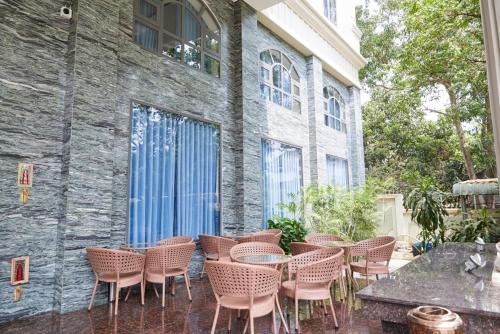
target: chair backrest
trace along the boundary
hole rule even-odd
[[[123,273],[142,272],[144,269],[145,259],[145,255],[132,252],[96,247],[90,247],[85,249],[94,272],[98,274],[109,273]]]
[[[289,274],[295,274],[300,267],[304,266],[317,261],[323,260],[332,256],[334,256],[344,251],[340,248],[322,247],[322,248],[304,253],[294,256],[293,257],[291,262],[289,262],[288,267]]]
[[[340,237],[335,235],[330,234],[318,233],[314,233],[310,234],[305,237],[305,241],[308,243],[316,244],[320,245],[324,243],[324,242],[333,241],[342,241],[344,240]]]
[[[194,243],[182,243],[184,244],[170,245],[151,248],[146,251],[146,270],[181,269],[186,269],[189,265],[192,256],[195,250],[196,246]]]
[[[241,256],[249,255],[268,254],[276,254],[283,255],[285,251],[278,246],[274,244],[263,242],[246,242],[244,243],[240,243],[231,248],[230,253],[231,259],[235,259]]]
[[[248,297],[250,301],[254,297],[271,295],[277,292],[280,278],[280,272],[276,269],[237,263],[213,261],[206,261],[205,265],[205,269],[207,273],[215,295],[218,299],[223,296],[236,297]]]
[[[341,274],[343,261],[344,261],[343,257],[344,253],[343,249],[338,248],[333,250],[337,253],[329,257],[298,267],[296,274],[296,283],[299,287],[302,285],[307,285],[313,283],[319,283],[330,284],[333,280],[338,278]],[[313,252],[302,254],[305,255],[313,253]],[[316,252],[323,252],[323,250],[315,251]]]
[[[291,242],[290,245],[292,256],[297,255],[308,252],[313,251],[324,248],[326,247],[310,243],[300,242]]]
[[[176,237],[172,237],[165,239],[163,239],[158,242],[161,245],[172,245],[185,243],[189,243],[193,242],[193,240],[191,236],[174,236]]]
[[[263,234],[268,233],[281,237],[283,232],[282,231],[282,230],[275,228],[271,228],[273,229],[268,229],[256,232],[255,234]]]
[[[256,234],[240,237],[238,240],[239,243],[256,242],[263,242],[270,243],[278,246],[281,236],[278,236],[271,233],[256,233]]]
[[[219,258],[225,256],[229,256],[229,252],[232,247],[239,243],[232,239],[218,236],[206,235],[199,235],[200,244],[205,255],[212,254],[217,254]]]
[[[387,261],[389,260],[396,241],[394,237],[390,236],[380,236],[369,239],[360,241],[355,246],[350,249],[351,256],[368,256],[368,251],[372,249],[387,245],[387,247],[378,255],[372,254],[375,256],[368,260],[375,262],[382,261]],[[385,259],[375,260],[375,258],[380,258],[382,257]]]

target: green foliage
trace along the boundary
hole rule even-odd
[[[303,242],[306,235],[308,231],[305,227],[304,223],[299,220],[295,219],[286,218],[275,216],[267,222],[269,228],[275,228],[280,229],[283,233],[280,242],[280,247],[288,254],[291,252],[290,245],[291,242]]]
[[[364,88],[371,95],[371,100],[363,106],[363,117],[366,164],[369,176],[383,179],[391,177],[395,180],[394,192],[402,192],[421,183],[424,178],[432,178],[439,187],[450,189],[453,183],[477,176],[495,177],[495,166],[485,67],[485,56],[481,24],[479,0],[380,0],[376,11],[370,12],[358,10],[358,26],[362,31],[361,52],[369,62],[360,73]],[[445,96],[449,101],[449,107],[439,110],[433,110],[430,96]],[[435,115],[434,119],[428,118],[429,114]],[[467,124],[465,131],[461,124]]]
[[[447,239],[448,241],[457,242],[474,242],[477,237],[481,237],[486,243],[494,243],[500,241],[500,226],[493,217],[489,216],[487,209],[484,208],[480,210],[477,218],[471,218],[464,220],[459,220],[451,223],[449,227],[450,234]]]
[[[436,188],[430,179],[424,179],[420,185],[412,190],[405,199],[405,207],[412,210],[411,219],[417,223],[421,227],[422,231],[419,235],[424,245],[431,240],[434,246],[445,241],[445,237],[446,227],[444,223],[444,217],[448,215],[447,211],[445,210],[444,203],[447,195],[443,192]]]
[[[385,185],[370,179],[364,185],[349,192],[334,187],[330,185],[311,185],[305,188],[301,191],[301,195],[297,197],[301,201],[286,205],[287,208],[299,208],[295,213],[303,216],[308,225],[312,227],[316,232],[333,234],[338,235],[347,240],[357,241],[369,238],[375,236],[376,224],[376,196]]]

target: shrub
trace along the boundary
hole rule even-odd
[[[304,223],[299,220],[275,216],[267,222],[269,228],[276,228],[280,229],[283,233],[280,242],[280,246],[288,255],[290,252],[290,242],[303,242],[304,238],[307,234],[307,230],[305,227]]]
[[[488,215],[488,210],[484,208],[480,210],[477,218],[473,218],[452,222],[449,227],[449,231],[450,233],[447,239],[448,241],[457,242],[474,242],[477,237],[481,237],[486,243],[494,243],[500,240],[500,227],[494,218]]]

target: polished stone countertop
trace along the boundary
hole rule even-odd
[[[481,254],[488,263],[482,268],[477,268],[471,273],[465,273],[465,262],[471,254],[476,252],[475,244],[470,243],[446,243],[418,258],[391,274],[389,278],[385,278],[375,282],[357,293],[358,297],[364,300],[392,303],[412,306],[425,305],[435,305],[445,307],[459,313],[478,315],[500,318],[500,286],[492,285],[492,276],[496,254],[494,244],[486,244],[486,250]]]

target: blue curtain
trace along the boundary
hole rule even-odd
[[[150,242],[177,235],[188,235],[197,240],[199,234],[218,234],[220,223],[219,194],[219,129],[214,125],[171,114],[151,107],[134,104],[132,114],[129,189],[130,196],[129,213],[129,242]]]
[[[263,183],[263,225],[265,226],[268,219],[274,215],[278,215],[283,217],[287,216],[287,212],[282,208],[281,209],[279,203],[287,204],[293,200],[292,195],[298,195],[299,191],[302,186],[302,168],[301,149],[270,140],[262,140],[262,161]]]
[[[141,45],[145,48],[155,51],[157,50],[158,42],[158,32],[155,30],[137,21],[135,23],[134,38],[135,42]]]
[[[348,160],[333,157],[331,156],[327,156],[327,170],[328,184],[341,188],[348,190],[349,188]]]

